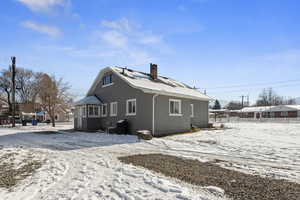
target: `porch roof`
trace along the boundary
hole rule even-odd
[[[84,105],[89,105],[87,104],[92,105],[90,104],[95,105],[99,105],[103,104],[101,100],[95,96],[88,96],[84,98],[74,103],[76,104],[73,105],[77,106]]]

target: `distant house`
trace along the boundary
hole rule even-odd
[[[257,118],[255,119],[264,118],[293,118],[300,117],[300,105],[280,105],[276,106],[268,106],[250,107],[246,107],[241,110],[240,111],[240,117],[243,118]]]
[[[66,106],[58,105],[55,111],[54,120],[57,122],[70,122],[73,118],[73,114],[71,110],[72,109],[66,108],[64,107]],[[50,116],[47,112],[43,112],[45,113],[44,118],[44,120],[51,120]]]
[[[130,126],[130,132],[134,133],[138,130],[151,130],[153,135],[159,135],[180,132],[189,131],[191,126],[204,127],[208,127],[208,103],[212,99],[187,85],[170,78],[158,76],[156,64],[150,64],[150,73],[144,73],[125,68],[113,67],[108,67],[101,70],[88,92],[86,97],[76,103],[74,125],[77,130],[93,130],[106,129],[115,125],[120,119],[127,119]]]

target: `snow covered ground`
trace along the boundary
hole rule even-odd
[[[61,134],[42,134],[33,132],[43,130],[55,130],[70,129],[73,125],[58,125],[55,129],[47,126],[29,127],[21,127],[13,129],[5,128],[0,129],[0,152],[9,150],[21,154],[28,153],[36,155],[35,157],[44,160],[44,165],[31,177],[26,179],[11,191],[0,188],[0,199],[15,200],[22,199],[75,199],[201,199],[220,199],[213,191],[189,185],[142,168],[126,165],[118,161],[117,157],[122,156],[145,153],[161,153],[208,161],[214,161],[225,167],[249,173],[278,178],[284,178],[296,182],[300,182],[300,124],[260,123],[231,123],[225,125],[231,129],[212,131],[202,131],[195,133],[162,138],[156,138],[150,141],[138,141],[135,136],[111,135],[103,133],[85,133],[79,132],[73,133],[60,131]]]

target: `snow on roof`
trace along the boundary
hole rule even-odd
[[[113,72],[129,84],[130,86],[134,88],[143,90],[145,93],[149,93],[165,95],[186,98],[202,100],[207,101],[213,100],[213,99],[203,94],[197,90],[185,84],[170,78],[158,76],[158,80],[153,81],[149,74],[128,69],[124,69],[124,75],[122,72],[124,68],[116,67],[109,67],[102,70],[97,77],[87,95],[92,95],[94,90],[95,90],[96,86],[101,80],[103,73],[110,70]]]
[[[227,109],[209,109],[209,112],[229,112],[229,110]]]
[[[272,112],[272,111],[274,112],[279,111],[277,112],[284,111],[299,111],[300,109],[300,105],[279,105],[277,106],[264,106],[250,107],[246,107],[241,110],[241,112]]]
[[[96,105],[94,104],[98,105],[103,103],[96,97],[94,96],[88,96],[84,98],[74,103],[76,104],[73,105],[77,106],[82,105],[91,104]]]
[[[285,105],[288,107],[292,109],[300,110],[300,105]]]
[[[45,114],[42,112],[32,113],[28,113],[22,112],[21,114],[24,116],[42,116]]]

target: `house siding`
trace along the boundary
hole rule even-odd
[[[204,101],[200,101],[174,97],[170,96],[159,96],[156,98],[155,109],[155,136],[166,135],[172,133],[176,133],[190,131],[191,127],[191,124],[195,125],[199,127],[208,127],[208,102]],[[169,99],[176,99],[181,100],[181,106],[182,116],[169,116]],[[191,118],[191,104],[194,104],[194,116],[195,117]]]
[[[190,103],[194,105],[194,117],[191,118],[191,123],[196,126],[200,128],[204,128],[208,127],[209,120],[209,116],[208,107],[209,103],[207,101],[203,101],[191,100],[191,102]]]
[[[103,102],[103,103],[107,103],[107,116],[105,117],[98,118],[98,121],[95,123],[100,123],[101,128],[106,129],[109,127],[115,126],[118,121],[123,119],[127,119],[129,123],[130,127],[130,131],[133,135],[137,130],[144,129],[151,130],[152,124],[152,94],[147,94],[140,90],[131,87],[124,81],[119,77],[113,74],[113,85],[106,87],[102,87],[102,81],[98,84],[96,88],[95,93]],[[136,116],[126,116],[126,101],[130,99],[136,99]],[[110,103],[114,102],[118,102],[117,109],[117,116],[110,116]]]

